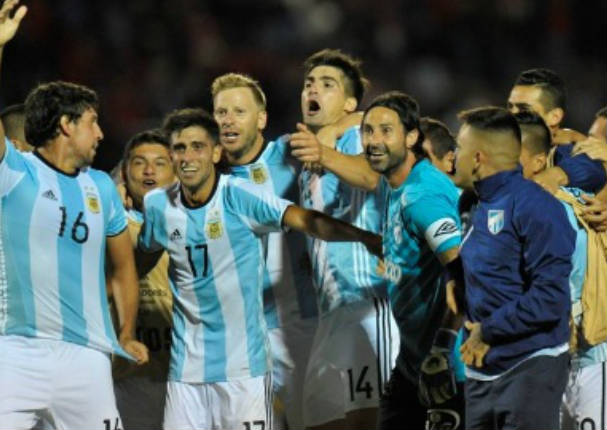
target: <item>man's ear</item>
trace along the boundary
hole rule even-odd
[[[74,124],[73,121],[71,121],[67,115],[62,115],[60,118],[58,126],[60,133],[68,137],[71,136],[72,132],[72,128]]]
[[[546,121],[546,124],[551,128],[557,127],[562,121],[564,117],[564,112],[562,108],[558,107],[551,110],[547,113],[545,117]]]
[[[258,114],[257,121],[257,127],[259,131],[260,131],[264,130],[267,124],[267,113],[265,110],[261,110]]]
[[[216,143],[213,149],[212,158],[213,163],[216,164],[221,160],[222,152],[222,148],[221,144],[217,143]]]
[[[358,104],[356,98],[351,96],[346,99],[344,106],[344,111],[348,113],[352,113],[356,111]]]
[[[533,172],[534,175],[546,169],[547,165],[547,155],[542,153],[539,153],[534,156],[532,160]]]
[[[412,130],[407,133],[405,138],[406,140],[405,142],[407,149],[411,149],[414,146],[418,139],[419,135],[419,130],[417,129],[413,129],[415,130]]]

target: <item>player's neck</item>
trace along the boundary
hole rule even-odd
[[[42,158],[50,165],[56,169],[69,175],[76,173],[80,167],[76,163],[76,161],[65,145],[61,145],[58,141],[53,141],[45,145],[37,148],[37,151]]]
[[[395,189],[404,183],[411,171],[417,160],[417,159],[413,152],[409,150],[404,161],[400,164],[396,166],[392,169],[386,174],[386,178],[391,188]]]
[[[187,187],[182,184],[181,186],[183,195],[185,201],[188,205],[193,207],[200,206],[204,205],[208,200],[212,194],[215,187],[215,184],[218,179],[217,171],[213,167],[213,169],[206,181],[195,189]]]
[[[264,147],[264,139],[262,134],[258,132],[254,143],[247,152],[241,155],[234,155],[226,152],[226,157],[230,165],[236,166],[245,165],[250,163],[258,158]]]

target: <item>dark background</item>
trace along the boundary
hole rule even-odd
[[[266,138],[292,131],[300,115],[299,98],[302,82],[301,62],[310,54],[325,47],[338,48],[361,58],[372,86],[363,103],[363,107],[378,93],[392,89],[404,90],[419,99],[423,115],[437,116],[457,131],[457,111],[485,104],[504,105],[512,83],[520,71],[534,67],[550,67],[567,81],[569,102],[565,125],[586,132],[596,111],[606,104],[607,48],[607,2],[603,0],[429,0],[425,1],[363,0],[334,1],[320,0],[261,0],[257,1],[145,0],[102,1],[84,0],[25,1],[30,10],[16,38],[5,49],[0,98],[1,107],[23,101],[29,90],[39,82],[60,79],[83,83],[98,91],[101,101],[101,124],[106,136],[97,156],[96,167],[108,170],[119,160],[123,144],[135,132],[158,125],[164,113],[177,107],[200,106],[211,108],[209,87],[214,77],[229,71],[245,72],[259,80],[268,97],[269,123]]]

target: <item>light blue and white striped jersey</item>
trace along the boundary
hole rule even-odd
[[[401,336],[401,347],[397,362],[399,368],[411,381],[416,381],[421,362],[430,350],[436,330],[440,327],[446,307],[445,294],[442,284],[443,266],[435,256],[461,244],[461,226],[457,208],[459,193],[449,178],[433,166],[426,158],[416,163],[405,181],[397,189],[392,189],[383,176],[379,187],[386,200],[386,211],[383,228],[383,250],[386,269],[385,276],[390,281],[389,293],[393,311]]]
[[[70,175],[61,172],[50,165],[37,153],[19,153],[10,142],[6,141],[6,152],[0,164],[0,208],[1,230],[0,253],[0,334],[61,340],[130,358],[117,342],[108,307],[104,270],[106,237],[120,234],[127,226],[124,209],[112,180],[103,172],[87,168]]]
[[[318,291],[319,310],[323,314],[345,304],[379,297],[383,298],[387,297],[386,281],[376,274],[378,259],[369,253],[361,242],[328,242],[308,237],[308,251],[311,257],[314,281]],[[383,211],[381,196],[378,191],[368,192],[348,185],[331,172],[313,173],[304,169],[300,175],[301,203],[303,207],[314,209],[368,231],[379,233]],[[336,143],[335,149],[343,154],[354,155],[360,154],[363,150],[358,126],[348,129]]]
[[[310,261],[306,249],[306,239],[302,233],[295,231],[284,232],[269,233],[267,237],[269,251],[266,256],[266,268],[264,272],[264,309],[268,328],[280,327],[295,320],[314,317],[318,315],[316,298],[311,275]],[[288,152],[287,135],[266,143],[258,158],[245,165],[231,167],[230,173],[235,176],[248,179],[260,189],[290,201],[297,201],[299,197],[298,175],[299,163]]]
[[[173,330],[169,379],[189,383],[218,382],[264,375],[270,368],[269,344],[262,300],[265,247],[267,233],[280,231],[283,214],[291,202],[262,191],[248,181],[228,175],[218,175],[212,195],[206,203],[197,207],[188,207],[183,198],[179,183],[168,189],[155,190],[145,196],[144,224],[137,243],[142,252],[152,252],[164,249],[169,252],[169,277],[174,299],[173,312]]]
[[[569,278],[572,304],[580,301],[582,297],[582,292],[586,271],[588,238],[586,230],[581,226],[576,217],[572,207],[568,203],[562,202],[565,207],[567,215],[572,227],[576,233],[576,242],[574,251],[572,255],[572,271]],[[595,346],[581,346],[572,357],[572,364],[577,367],[583,367],[607,361],[607,341]],[[584,202],[581,198],[582,191],[576,188],[560,188],[564,191],[574,196],[584,204]],[[576,322],[579,323],[580,316]]]

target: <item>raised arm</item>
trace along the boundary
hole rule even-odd
[[[292,155],[303,162],[318,163],[336,175],[345,182],[355,187],[362,188],[370,191],[375,189],[379,182],[380,174],[371,169],[364,155],[349,155],[341,153],[326,145],[321,144],[317,136],[312,133],[304,124],[297,124],[297,132],[290,135],[290,143],[292,151]]]
[[[10,15],[13,10],[18,4],[20,0],[6,0],[3,4],[0,10],[0,73],[4,47],[15,35],[21,21],[27,12],[27,6],[20,6],[11,19]],[[0,160],[3,159],[6,150],[5,141],[5,131],[0,120]]]
[[[283,216],[283,224],[291,228],[326,241],[355,241],[362,242],[371,253],[381,258],[382,242],[381,236],[368,231],[362,230],[354,226],[333,218],[317,211],[304,209],[298,206],[290,205],[286,210]]]

